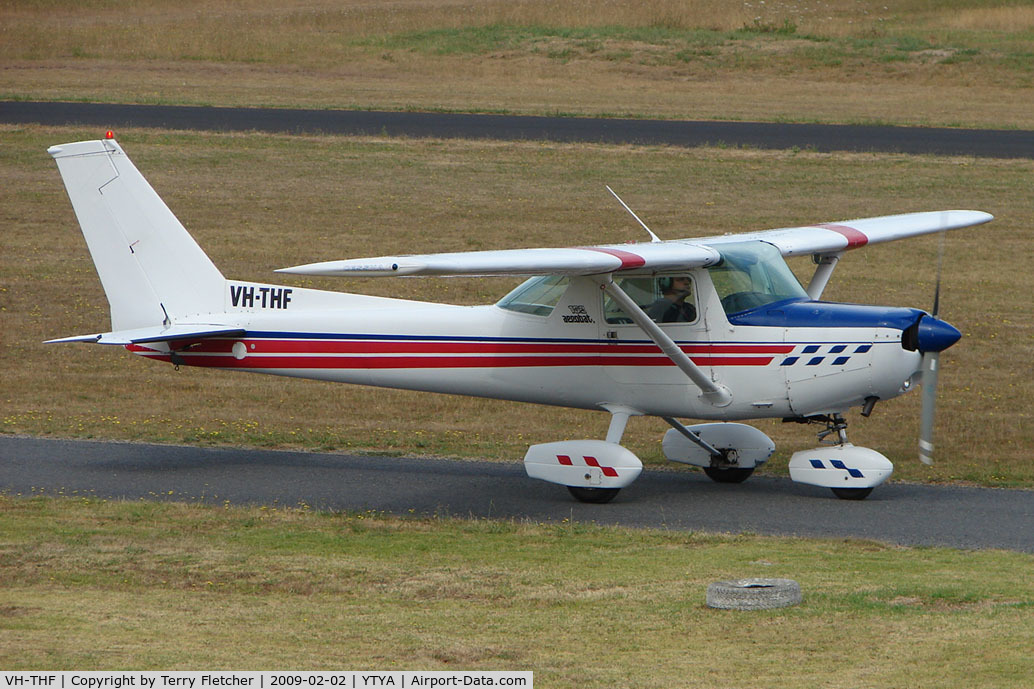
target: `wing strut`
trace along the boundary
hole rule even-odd
[[[717,407],[724,407],[731,403],[732,397],[728,388],[712,381],[646,313],[643,309],[614,282],[611,274],[607,274],[601,286],[618,304],[634,323],[639,326],[672,362],[688,376],[693,383],[702,390],[702,398]]]
[[[833,273],[841,257],[843,252],[833,252],[835,253],[813,254],[813,261],[816,266],[813,276],[806,289],[808,296],[813,300],[819,300]]]
[[[700,435],[690,429],[673,417],[661,417],[677,431],[702,449],[718,460],[728,461],[728,452],[724,453],[702,439]]]

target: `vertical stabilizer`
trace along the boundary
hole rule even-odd
[[[57,145],[47,150],[55,159],[110,305],[112,330],[117,331],[174,323],[179,319],[224,311],[225,280],[223,276],[113,139],[107,139]]]

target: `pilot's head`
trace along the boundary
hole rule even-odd
[[[666,295],[673,293],[680,296],[686,295],[690,292],[691,282],[689,276],[676,276],[668,278],[661,278],[659,284],[661,291]]]

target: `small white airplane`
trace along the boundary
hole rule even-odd
[[[973,226],[993,220],[986,212],[959,210],[916,213],[704,238],[641,243],[569,248],[540,248],[392,256],[322,262],[276,271],[304,275],[391,276],[531,276],[494,306],[456,306],[225,279],[109,134],[106,139],[63,144],[48,149],[55,159],[110,304],[112,331],[49,341],[119,345],[138,355],[180,366],[197,366],[600,410],[612,414],[606,439],[568,440],[531,446],[524,459],[528,476],[563,485],[580,501],[605,503],[640,476],[642,463],[620,443],[630,416],[657,415],[672,426],[662,440],[667,459],[700,467],[716,482],[742,482],[771,456],[775,444],[761,431],[737,421],[762,417],[821,424],[820,447],[793,454],[788,467],[794,481],[831,488],[840,499],[863,499],[892,473],[892,463],[880,453],[848,443],[843,413],[858,405],[867,417],[875,404],[924,385],[919,457],[929,464],[932,454],[933,401],[939,353],[960,339],[958,329],[932,315],[918,309],[823,302],[819,299],[843,253],[866,245]],[[806,289],[797,281],[783,257],[811,254],[817,267]],[[686,426],[680,417],[711,422]]]

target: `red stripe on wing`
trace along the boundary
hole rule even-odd
[[[847,249],[852,249],[866,245],[869,240],[867,235],[856,229],[845,225],[831,224],[821,224],[815,226],[836,232],[844,236],[848,241]]]
[[[613,256],[621,261],[621,266],[617,270],[623,270],[642,267],[646,264],[645,258],[631,252],[615,249],[595,247],[579,247],[586,250],[595,251]]]

